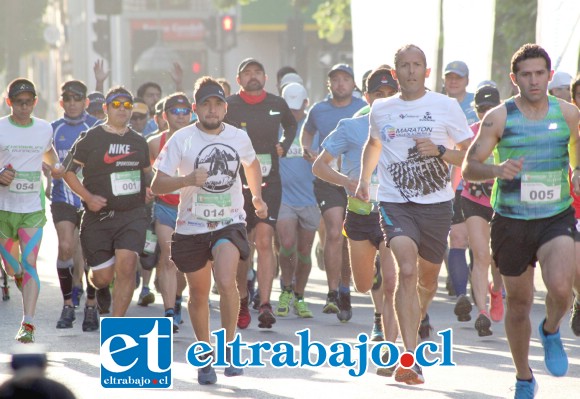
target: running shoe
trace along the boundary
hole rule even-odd
[[[284,317],[288,315],[292,301],[294,296],[292,292],[292,291],[283,290],[281,294],[280,295],[278,305],[276,309],[275,314],[278,316]]]
[[[57,322],[56,327],[58,329],[65,329],[72,328],[73,326],[73,322],[74,322],[76,318],[75,314],[75,310],[73,306],[65,305],[64,304],[61,314],[60,318]]]
[[[466,322],[471,320],[470,313],[472,309],[472,305],[468,298],[464,295],[460,295],[457,300],[454,310],[455,315],[457,316],[457,320],[461,322]]]
[[[425,381],[423,376],[421,367],[416,364],[409,368],[405,368],[400,365],[395,369],[395,380],[398,382],[403,382],[409,385],[414,385],[423,384]]]
[[[338,300],[338,292],[336,291],[329,291],[327,295],[327,298],[325,306],[323,308],[322,312],[326,314],[335,314],[339,313],[339,307],[337,302]]]
[[[373,326],[371,331],[370,340],[373,341],[377,342],[384,341],[384,336],[382,324],[382,319],[380,316],[378,317],[375,316]]]
[[[276,323],[276,319],[272,311],[272,306],[268,303],[264,303],[266,304],[261,305],[259,311],[258,322],[259,320],[258,328],[272,328],[272,325]]]
[[[198,383],[201,385],[208,385],[215,384],[217,381],[217,376],[214,368],[210,365],[198,369]]]
[[[178,333],[179,331],[179,325],[175,318],[175,313],[174,309],[167,309],[164,314],[164,317],[168,317],[172,318],[173,329],[173,333]]]
[[[377,367],[376,373],[380,376],[389,377],[393,376],[394,373],[397,367],[397,366],[396,362],[394,365],[387,367]],[[389,350],[387,347],[382,347],[381,350],[382,354],[381,355],[381,360],[384,364],[388,363],[390,359],[390,355]]]
[[[572,314],[570,320],[570,326],[573,332],[576,336],[580,336],[580,305],[577,300],[574,300],[574,301],[572,309]]]
[[[111,292],[108,286],[104,288],[97,289],[96,294],[97,303],[99,314],[107,314],[110,312],[110,308],[112,301]]]
[[[478,316],[475,322],[475,329],[477,330],[478,334],[479,337],[483,337],[492,335],[493,333],[490,328],[491,328],[491,321],[486,311],[481,311]]]
[[[294,301],[294,313],[300,317],[303,318],[313,318],[313,314],[311,310],[309,310],[308,305],[303,298],[297,299],[299,298],[295,298]]]
[[[427,313],[425,317],[422,321],[421,319],[420,325],[418,331],[419,341],[421,341],[426,340],[430,338],[431,332],[434,328],[430,325],[429,316]]]
[[[243,368],[238,368],[231,364],[231,353],[231,348],[226,348],[226,360],[230,365],[225,368],[224,371],[224,375],[227,377],[233,377],[243,375],[244,371]]]
[[[246,329],[250,324],[251,320],[251,316],[249,311],[248,300],[249,296],[240,299],[240,307],[239,311],[237,324],[238,328],[242,329]]]
[[[174,307],[174,323],[175,321],[178,325],[183,324],[184,321],[182,319],[182,301],[176,299]]]
[[[493,291],[493,283],[489,283],[488,289],[490,294],[490,308],[489,312],[491,317],[491,320],[495,322],[499,322],[503,319],[504,311],[504,307],[503,303],[502,292],[500,291],[497,292]]]
[[[20,327],[19,331],[15,337],[16,340],[22,343],[34,343],[35,339],[34,334],[35,328],[32,324],[23,322]]]
[[[155,302],[155,297],[154,293],[150,291],[151,290],[147,287],[143,287],[140,294],[139,293],[139,298],[137,304],[138,305],[144,307],[145,307]]]
[[[351,298],[350,292],[344,294],[339,294],[338,302],[339,312],[336,317],[342,322],[345,323],[349,321],[352,317],[352,313]]]
[[[533,376],[531,382],[527,381],[517,380],[515,387],[515,392],[514,399],[533,399],[538,391],[538,384]]]
[[[74,308],[78,308],[80,304],[80,300],[84,292],[83,288],[78,286],[73,286],[72,291],[72,301]]]
[[[82,325],[82,330],[85,332],[97,331],[99,328],[99,316],[97,307],[93,306],[85,306],[84,313],[84,319]]]
[[[545,335],[543,331],[544,319],[539,326],[539,333],[544,350],[545,358],[544,360],[546,368],[551,375],[559,377],[566,375],[568,368],[568,357],[563,347],[559,330],[556,333]]]

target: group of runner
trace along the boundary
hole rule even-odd
[[[546,317],[538,327],[548,371],[557,377],[567,374],[568,362],[558,328],[572,304],[576,272],[574,246],[575,218],[571,192],[580,193],[580,171],[579,108],[546,93],[552,76],[550,56],[539,45],[523,45],[512,57],[511,80],[520,93],[501,103],[498,88],[486,81],[473,96],[465,92],[469,77],[467,66],[459,60],[448,65],[444,73],[448,95],[431,92],[424,87],[430,72],[423,50],[413,44],[401,47],[394,56],[394,68],[384,64],[367,73],[359,99],[351,67],[339,63],[328,71],[328,97],[308,108],[308,95],[301,77],[292,69],[279,76],[280,96],[264,91],[267,75],[262,63],[250,57],[239,64],[236,80],[241,90],[227,97],[223,83],[208,76],[195,81],[192,104],[185,93],[177,92],[161,100],[161,92],[147,103],[149,113],[168,122],[168,128],[145,139],[130,123],[137,98],[120,85],[98,98],[106,119],[100,121],[85,112],[89,102],[86,84],[75,79],[64,83],[60,97],[65,116],[51,125],[31,115],[37,98],[34,83],[22,77],[9,83],[6,97],[12,113],[0,120],[0,249],[5,270],[14,278],[23,295],[23,318],[16,340],[34,343],[34,316],[40,285],[35,265],[45,222],[43,172],[52,176],[51,209],[59,240],[57,270],[65,303],[56,328],[71,328],[74,321],[73,278],[77,226],[88,282],[83,331],[98,330],[99,292],[106,297],[112,283],[112,316],[125,316],[132,298],[139,255],[145,251],[151,219],[147,204],[154,201],[154,226],[160,251],[156,270],[166,316],[174,316],[174,332],[180,329],[178,270],[189,285],[188,312],[197,340],[210,342],[209,299],[213,275],[220,298],[221,323],[228,340],[251,323],[248,277],[254,247],[257,255],[257,292],[258,328],[270,328],[293,307],[298,317],[313,317],[305,297],[315,230],[321,234],[328,291],[323,313],[335,314],[342,323],[353,317],[350,296],[351,275],[357,292],[372,292],[375,311],[371,339],[395,341],[400,333],[405,351],[413,352],[421,339],[429,338],[431,327],[427,310],[435,294],[441,265],[445,258],[457,297],[455,312],[459,321],[470,321],[471,302],[465,294],[469,272],[463,244],[448,244],[449,231],[459,239],[464,233],[473,252],[472,294],[479,313],[474,325],[480,336],[491,335],[491,322],[503,319],[502,283],[497,274],[490,285],[487,274],[491,260],[502,276],[506,299],[505,327],[516,370],[516,397],[533,397],[538,386],[528,362],[534,265],[539,260],[547,290]],[[425,382],[420,366],[381,368],[378,373],[412,385]],[[281,269],[281,293],[276,309],[270,300],[278,261]],[[211,364],[198,370],[199,384],[214,384],[218,379]],[[244,370],[230,365],[223,374],[239,376]],[[580,322],[579,304],[575,301],[572,325]],[[452,185],[451,165],[463,175]],[[482,122],[467,123],[473,112]],[[575,103],[577,84],[573,84],[571,98]],[[488,290],[491,298],[489,313],[485,299]]]

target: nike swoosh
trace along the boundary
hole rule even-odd
[[[277,111],[270,110],[269,113],[269,115],[273,116],[275,115],[279,115],[280,113],[281,112]]]
[[[136,152],[131,152],[127,154],[122,154],[114,156],[110,156],[107,152],[104,157],[104,162],[107,164],[111,164],[116,162],[126,157],[135,153]]]
[[[271,217],[268,217],[268,220],[272,221],[276,221],[276,219]]]

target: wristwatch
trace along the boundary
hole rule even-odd
[[[447,148],[443,145],[438,145],[437,147],[439,154],[438,152],[437,158],[442,158],[445,153],[447,150]]]

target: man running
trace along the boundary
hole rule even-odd
[[[63,170],[58,163],[58,157],[52,146],[52,129],[49,123],[32,115],[37,99],[35,86],[29,79],[19,78],[14,80],[8,85],[6,102],[11,110],[11,114],[0,119],[0,250],[6,273],[15,278],[16,284],[22,293],[23,319],[15,339],[23,343],[31,343],[35,341],[35,327],[33,323],[40,287],[40,282],[36,267],[37,258],[46,221],[45,210],[45,195],[42,180],[43,162],[49,164],[53,179],[62,177]]]
[[[575,223],[568,173],[569,166],[573,169],[572,180],[575,193],[580,193],[580,165],[570,163],[569,151],[575,155],[576,163],[580,158],[579,126],[580,112],[574,105],[547,94],[547,86],[552,76],[550,56],[538,44],[525,44],[512,56],[510,78],[519,90],[519,94],[490,111],[483,119],[479,134],[470,148],[463,167],[463,175],[466,179],[479,181],[496,178],[490,200],[495,213],[491,222],[491,245],[493,258],[503,277],[506,294],[505,328],[516,371],[516,397],[533,397],[538,388],[528,360],[531,331],[530,313],[534,298],[534,266],[539,260],[543,280],[547,289],[546,304],[546,315],[537,330],[544,350],[546,370],[554,376],[564,376],[568,369],[568,359],[561,340],[559,328],[563,318],[570,309],[574,276],[574,246],[573,235]],[[497,164],[485,163],[493,151]]]

